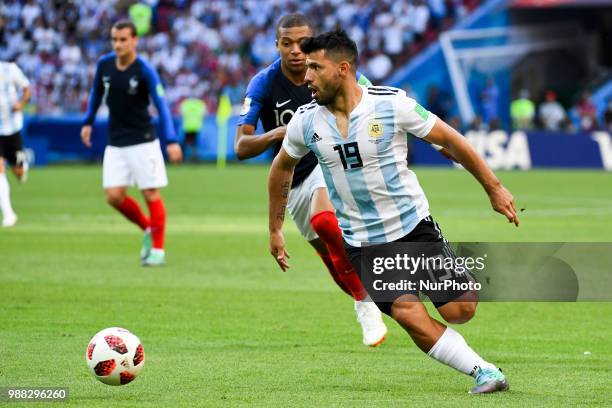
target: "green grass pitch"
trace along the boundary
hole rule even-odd
[[[209,166],[170,167],[171,186],[164,191],[168,212],[166,268],[144,269],[139,265],[140,232],[104,203],[100,167],[69,166],[35,169],[25,186],[12,182],[13,202],[21,221],[13,230],[0,230],[0,386],[47,386],[70,387],[70,400],[65,405],[81,407],[300,406],[383,406],[602,406],[612,402],[612,303],[482,303],[471,323],[455,327],[480,354],[503,368],[512,386],[509,393],[485,396],[469,396],[473,380],[424,356],[393,321],[386,319],[391,332],[385,344],[372,350],[363,347],[351,300],[336,288],[318,258],[289,222],[285,231],[293,269],[282,274],[267,251],[266,166],[231,166],[224,172]],[[612,241],[612,173],[577,171],[502,172],[498,174],[515,196],[523,222],[517,229],[489,209],[488,199],[474,180],[465,171],[418,168],[416,172],[430,200],[431,209],[450,241]],[[110,387],[96,381],[88,372],[83,357],[88,340],[100,329],[116,325],[126,327],[141,337],[146,353],[146,365],[140,377],[127,387]]]

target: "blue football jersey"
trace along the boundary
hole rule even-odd
[[[266,132],[281,126],[286,126],[290,121],[299,107],[312,102],[312,91],[304,84],[299,86],[294,84],[284,76],[281,70],[281,58],[257,74],[251,81],[248,87],[238,125],[248,124],[256,127],[259,119]],[[292,188],[303,182],[317,165],[317,159],[313,153],[308,153],[300,161],[294,171]],[[366,77],[358,73],[358,78],[365,84],[370,84]],[[278,153],[282,144],[278,142],[274,147],[274,156]]]
[[[114,53],[109,53],[101,58],[98,62],[84,124],[93,125],[96,113],[103,100],[109,108],[109,137],[108,144],[112,146],[123,147],[152,141],[156,139],[148,109],[151,99],[158,110],[163,133],[166,142],[176,142],[176,136],[170,111],[168,106],[164,99],[164,90],[157,72],[149,63],[139,57],[129,66],[124,70],[119,70],[116,65],[116,57]]]

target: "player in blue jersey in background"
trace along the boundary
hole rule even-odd
[[[304,40],[300,47],[307,57],[305,79],[311,90],[314,101],[298,109],[288,126],[283,145],[273,162],[269,177],[269,192],[270,252],[285,269],[288,265],[282,228],[290,181],[298,160],[313,151],[319,162],[339,220],[348,254],[363,278],[377,272],[363,268],[363,253],[398,248],[398,243],[437,243],[442,252],[436,252],[433,257],[452,257],[441,231],[430,215],[428,201],[415,175],[407,166],[407,133],[443,147],[479,181],[488,195],[493,209],[505,215],[510,223],[519,224],[513,198],[482,159],[462,136],[397,88],[360,86],[356,80],[357,47],[344,31],[338,30]],[[457,331],[432,318],[418,297],[419,290],[408,289],[393,292],[391,299],[376,299],[372,286],[365,286],[381,310],[395,319],[408,333],[419,348],[433,358],[475,378],[477,383],[470,393],[485,393],[508,390],[508,383],[501,371],[478,355]],[[473,290],[453,289],[440,291],[443,299],[433,297],[427,292],[441,316],[450,323],[465,323],[473,317],[477,303],[477,293]],[[426,273],[437,272],[424,267],[417,271],[415,277],[456,282],[458,287],[468,287],[473,278],[469,272],[448,269],[430,278]],[[419,251],[411,251],[414,245],[401,244],[403,255],[415,259],[422,255]],[[410,280],[414,274],[408,272],[400,276]]]
[[[305,57],[298,46],[300,41],[313,35],[312,24],[302,14],[289,14],[279,20],[276,31],[276,45],[281,57],[253,78],[248,87],[235,139],[235,149],[239,160],[253,157],[272,147],[276,156],[280,149],[287,125],[297,108],[312,101],[311,93],[304,80],[306,70]],[[374,303],[365,300],[368,296],[344,250],[341,234],[316,157],[311,153],[302,158],[297,165],[293,176],[287,208],[301,233],[315,249],[340,288],[354,298],[357,317],[361,325],[364,345],[376,346],[385,339],[387,331],[380,312]],[[266,133],[255,135],[255,130],[260,119]],[[359,81],[364,84],[370,83],[365,77],[360,76]]]
[[[166,212],[160,189],[168,184],[165,166],[159,140],[156,136],[148,110],[151,99],[157,108],[169,158],[173,162],[181,162],[183,153],[177,141],[170,111],[164,99],[164,90],[158,74],[152,66],[137,55],[136,49],[138,42],[136,27],[130,21],[120,21],[113,25],[111,32],[113,52],[102,57],[98,62],[86,116],[81,132],[81,138],[86,147],[91,147],[92,125],[101,102],[105,101],[109,109],[109,135],[103,163],[103,183],[107,202],[144,231],[143,243],[140,255],[143,266],[159,266],[165,263],[164,241],[166,218]],[[142,211],[137,201],[127,194],[127,187],[135,185],[140,189],[149,209],[148,218]]]

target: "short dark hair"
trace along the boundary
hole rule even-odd
[[[315,31],[313,26],[309,19],[305,15],[298,13],[292,13],[281,17],[277,24],[276,29],[276,38],[279,39],[279,33],[281,28],[287,28],[307,26],[311,31],[314,34]]]
[[[338,28],[332,31],[327,32],[320,35],[302,40],[300,47],[303,53],[308,54],[316,51],[323,50],[333,59],[337,61],[341,59],[347,60],[351,64],[351,68],[356,69],[356,65],[358,57],[358,52],[356,44],[347,34],[343,29]]]
[[[120,20],[113,24],[112,28],[119,30],[126,29],[124,28],[129,28],[131,31],[131,35],[134,37],[138,36],[137,31],[137,29],[134,23],[128,20]]]

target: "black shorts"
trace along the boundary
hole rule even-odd
[[[460,263],[451,261],[458,259],[445,239],[438,225],[430,215],[419,222],[415,228],[407,235],[393,242],[377,245],[361,247],[352,247],[345,242],[345,248],[348,256],[359,275],[364,287],[372,299],[383,313],[390,315],[393,301],[404,294],[412,294],[418,297],[420,292],[429,297],[436,309],[468,292],[476,281],[469,269],[456,267]],[[422,257],[423,263],[418,266],[413,265],[412,272],[404,269],[389,269],[381,273],[383,262],[376,263],[375,258],[382,261],[389,258],[394,260],[398,257],[403,261],[407,257],[416,260]],[[396,285],[393,290],[379,290],[385,284]],[[440,258],[440,263],[436,264],[433,259]],[[442,267],[444,260],[451,262]],[[431,259],[433,263],[427,263],[426,259]],[[379,267],[377,272],[374,264]]]
[[[12,166],[21,165],[23,152],[23,144],[20,132],[18,132],[9,136],[0,136],[0,157],[2,157]]]
[[[191,145],[195,145],[196,143],[198,132],[185,132],[184,137],[184,144],[189,146]]]

